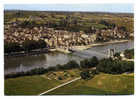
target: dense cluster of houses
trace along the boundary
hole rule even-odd
[[[20,43],[20,44],[26,40],[34,40],[38,41],[40,39],[45,40],[49,47],[51,47],[58,48],[56,47],[62,48],[60,47],[65,48],[66,46],[66,48],[79,45],[88,45],[95,42],[98,39],[106,40],[119,39],[125,39],[126,37],[133,36],[133,33],[130,33],[119,31],[117,27],[113,29],[101,30],[95,30],[95,32],[91,33],[86,33],[82,31],[78,32],[71,32],[63,30],[55,30],[52,28],[48,28],[43,26],[39,27],[34,27],[30,29],[31,28],[22,28],[17,25],[17,23],[9,23],[11,24],[6,24],[4,27],[4,40],[7,42],[16,42]]]

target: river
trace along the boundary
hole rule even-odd
[[[71,60],[74,60],[78,62],[78,63],[82,60],[86,58],[91,58],[92,56],[96,56],[100,59],[106,57],[107,57],[107,50],[110,49],[115,49],[115,52],[119,52],[127,49],[131,49],[134,48],[134,42],[132,41],[128,41],[130,42],[118,43],[114,44],[110,44],[99,46],[92,47],[88,49],[80,51],[77,51],[71,54],[60,53],[58,52],[48,53],[36,55],[27,56],[15,57],[11,57],[7,58],[7,56],[4,60],[4,62],[5,74],[18,72],[32,70],[30,69],[42,67],[47,68],[51,66],[56,66],[58,64],[64,64]]]

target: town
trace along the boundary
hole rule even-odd
[[[114,29],[110,29],[104,30],[106,29],[100,30],[96,29],[92,27],[92,32],[90,33],[86,33],[82,31],[78,32],[71,32],[64,30],[56,30],[52,28],[48,28],[44,26],[29,28],[25,28],[19,27],[18,22],[11,22],[13,23],[8,23],[8,25],[5,25],[4,30],[5,30],[4,41],[9,42],[16,42],[20,44],[21,44],[26,40],[32,40],[36,41],[40,40],[40,39],[45,41],[47,44],[49,48],[57,48],[68,49],[73,47],[74,46],[89,45],[94,43],[100,40],[102,41],[106,41],[119,40],[124,39],[133,38],[133,33],[128,33],[130,32],[123,31],[117,27],[113,28]]]

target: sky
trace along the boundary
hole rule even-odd
[[[133,13],[133,4],[6,4],[5,6],[4,4],[4,9],[7,10],[27,10],[42,11],[80,11],[95,12],[114,12],[129,13]]]

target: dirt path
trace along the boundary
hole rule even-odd
[[[82,78],[81,77],[77,77],[79,78],[76,78],[72,80],[62,84],[58,86],[48,90],[44,92],[39,94],[40,95],[42,95],[52,91],[56,89],[66,85],[73,82],[78,80]]]

